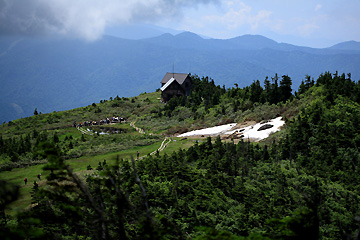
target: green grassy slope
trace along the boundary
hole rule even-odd
[[[225,230],[240,236],[262,235],[273,239],[318,239],[341,239],[358,234],[359,183],[360,109],[360,85],[344,75],[326,73],[313,83],[308,81],[296,95],[272,104],[267,103],[280,95],[278,88],[262,91],[255,82],[248,88],[221,89],[205,79],[208,88],[196,88],[197,94],[190,95],[187,100],[179,98],[164,105],[159,102],[160,92],[146,93],[130,99],[118,98],[67,111],[39,115],[5,124],[0,127],[1,138],[0,179],[20,185],[20,198],[9,205],[12,213],[28,208],[31,202],[30,193],[37,174],[42,173],[42,180],[38,182],[43,193],[53,187],[41,200],[38,195],[32,199],[39,204],[23,215],[28,218],[35,216],[42,224],[27,224],[31,228],[38,225],[45,233],[59,232],[65,238],[78,234],[85,237],[102,230],[94,229],[93,212],[102,204],[108,206],[103,209],[115,240],[118,233],[118,224],[126,223],[126,230],[130,236],[141,236],[142,217],[152,212],[153,216],[146,216],[158,226],[149,227],[169,233],[169,239],[184,239],[189,233],[192,237],[200,236],[197,227],[206,226],[219,231]],[[175,138],[176,133],[230,122],[255,121],[270,119],[281,115],[287,123],[282,131],[259,143],[252,143],[244,141],[224,143],[221,139],[200,139],[195,145],[196,139]],[[126,117],[126,122],[92,128],[97,131],[117,130],[122,133],[86,135],[71,126],[73,121],[99,120],[111,116]],[[157,150],[164,140],[171,137],[172,142],[159,154],[137,160],[132,167],[128,160],[139,152],[142,158]],[[90,189],[91,193],[84,191],[81,184],[63,164],[68,164]],[[65,217],[54,224],[41,213],[48,210],[56,215]],[[48,168],[53,167],[55,174],[50,175],[42,169],[49,158]],[[97,198],[98,202],[89,207],[82,204],[92,197]],[[130,211],[125,213],[126,219],[122,219],[114,209],[115,204],[118,210]],[[78,219],[67,214],[69,209],[80,214]],[[87,231],[81,232],[73,223],[81,224]],[[151,210],[143,211],[147,200]],[[24,186],[23,178],[28,176],[29,182]],[[108,167],[98,171],[93,169],[102,168],[105,162]],[[52,176],[45,186],[46,175]],[[11,224],[23,227],[22,223],[12,222]],[[134,125],[146,131],[134,130]],[[129,210],[121,201],[129,203]],[[70,231],[63,233],[64,228]],[[126,160],[117,162],[120,158]]]
[[[18,119],[0,126],[1,135],[3,139],[17,139],[31,137],[30,141],[34,146],[38,140],[33,135],[45,134],[45,138],[52,141],[55,135],[59,138],[57,145],[63,153],[67,163],[80,175],[86,174],[88,166],[96,168],[100,162],[114,163],[116,158],[130,159],[131,156],[136,156],[137,150],[144,156],[158,149],[165,136],[170,136],[178,132],[212,126],[223,123],[230,117],[237,121],[253,119],[260,120],[265,117],[274,117],[286,108],[291,109],[287,103],[283,106],[267,105],[257,107],[251,111],[227,114],[231,107],[225,98],[222,103],[227,109],[225,113],[219,114],[220,105],[210,109],[206,112],[203,106],[199,106],[197,112],[193,113],[183,107],[178,108],[170,117],[161,115],[164,104],[160,103],[160,91],[151,93],[144,93],[132,98],[121,98],[117,97],[87,106],[70,110],[36,115],[26,118]],[[30,192],[32,184],[36,179],[37,174],[41,173],[44,180],[48,173],[42,170],[42,165],[47,160],[40,157],[33,157],[38,151],[35,146],[31,150],[31,154],[23,154],[15,162],[8,157],[0,157],[0,164],[3,170],[10,169],[13,170],[0,172],[0,179],[21,185],[21,198],[10,205],[10,212],[26,208],[30,203]],[[106,129],[120,129],[124,132],[119,134],[101,135],[85,135],[72,126],[72,122],[96,121],[113,116],[126,117],[126,122],[107,125],[88,127],[82,127],[98,131],[100,127]],[[161,154],[170,153],[180,148],[186,149],[194,143],[195,139],[188,140],[174,139]],[[138,133],[130,124],[131,122],[145,130],[145,134]],[[25,186],[23,181],[24,177],[28,177],[29,183]],[[202,118],[194,119],[199,112],[203,114]]]
[[[5,180],[11,183],[16,184],[21,186],[19,199],[8,206],[7,212],[11,214],[21,211],[29,207],[31,203],[31,198],[30,193],[34,181],[37,181],[40,186],[46,183],[46,178],[50,172],[43,170],[43,164],[32,166],[22,168],[17,168],[10,171],[4,171],[0,172],[0,179]],[[70,159],[65,162],[80,176],[84,176],[94,171],[87,170],[89,165],[95,170],[99,163],[103,163],[105,159],[107,164],[114,165],[117,159],[129,159],[136,156],[138,150],[141,156],[146,156],[159,148],[162,141],[162,139],[153,144],[145,146],[136,146],[126,150],[101,154],[93,156],[85,156],[78,158]],[[172,141],[160,154],[170,153],[180,148],[186,149],[194,144],[195,139],[189,140],[179,140]],[[26,176],[29,182],[25,185],[23,180]],[[40,182],[37,177],[38,174],[42,174]]]
[[[14,147],[13,151],[19,154],[0,154],[0,179],[6,180],[21,185],[21,198],[10,206],[15,210],[26,208],[30,202],[30,189],[33,182],[36,178],[37,174],[42,173],[44,179],[48,173],[42,170],[42,164],[46,163],[46,157],[42,156],[41,142],[46,141],[53,142],[59,149],[63,158],[80,175],[86,174],[88,168],[96,168],[100,162],[114,163],[117,158],[129,159],[139,151],[141,156],[145,156],[157,150],[165,137],[172,137],[178,133],[206,127],[210,127],[229,122],[260,121],[282,116],[289,121],[298,114],[299,109],[307,105],[312,99],[312,93],[300,98],[295,98],[284,103],[272,104],[259,104],[241,100],[237,104],[237,100],[226,94],[221,96],[218,104],[207,107],[205,103],[191,107],[178,106],[171,110],[164,104],[160,102],[160,91],[149,93],[143,93],[136,97],[128,98],[115,97],[87,106],[70,110],[36,115],[26,118],[18,119],[0,126],[1,140],[10,142],[9,147]],[[92,130],[92,135],[84,134],[72,126],[73,122],[98,121],[112,116],[125,118],[126,122],[98,126],[82,127],[82,131]],[[196,139],[175,139],[160,154],[173,152],[180,148],[186,149],[193,144]],[[285,133],[278,133],[264,141],[259,145],[269,144],[283,137]],[[109,130],[117,130],[121,133],[111,134],[93,134],[96,132]],[[135,125],[145,130],[145,134],[137,132],[131,125]],[[23,180],[27,176],[29,180],[28,184],[24,187]],[[29,145],[28,150],[23,150],[23,145]],[[219,90],[214,84],[213,88]]]

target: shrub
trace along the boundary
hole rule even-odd
[[[170,127],[168,130],[167,128],[166,135],[170,135],[181,134],[189,131],[190,130],[186,127],[178,126],[173,126],[175,127]]]

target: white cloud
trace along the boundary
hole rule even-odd
[[[257,29],[260,26],[258,25],[262,23],[266,23],[270,22],[268,21],[269,19],[272,14],[272,12],[267,10],[260,10],[257,15],[253,17],[250,18],[250,22],[253,30]]]
[[[99,38],[102,34],[106,26],[110,24],[118,24],[141,21],[141,22],[154,21],[158,19],[175,18],[180,16],[184,7],[195,7],[199,4],[204,4],[218,1],[216,0],[130,0],[54,0],[0,0],[0,34],[40,34],[52,32],[85,38],[89,40],[93,40]]]
[[[315,23],[309,23],[302,25],[297,28],[301,36],[309,36],[318,29],[321,28]]]
[[[322,5],[321,4],[317,4],[315,8],[315,11],[317,11],[321,9],[322,7]]]
[[[216,10],[212,9],[208,11],[202,11],[202,14],[195,19],[191,16],[186,17],[181,27],[185,29],[214,37],[225,38],[231,37],[240,32],[255,32],[264,25],[268,24],[272,15],[271,11],[265,9],[255,10],[250,6],[239,0],[234,0],[230,1],[223,1],[221,5]],[[201,32],[205,30],[208,32]]]
[[[360,40],[359,26],[360,22],[360,0],[347,0],[340,4],[335,1],[318,0],[314,1],[286,0],[181,0],[0,0],[0,35],[15,34],[41,34],[56,33],[93,40],[101,36],[106,26],[129,23],[154,23],[163,27],[174,28],[180,30],[186,30],[216,38],[228,38],[245,34],[278,35],[290,35],[294,37],[345,38],[349,40]]]
[[[227,13],[219,17],[219,19],[223,24],[227,26],[231,29],[235,29],[241,26],[247,26],[251,28],[251,30],[256,30],[259,26],[259,24],[263,23],[271,16],[272,12],[265,10],[261,10],[256,12],[248,5],[241,1],[232,1],[227,3],[228,8]]]

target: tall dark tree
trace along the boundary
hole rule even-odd
[[[264,102],[270,102],[271,98],[270,100],[271,88],[271,83],[268,78],[267,76],[264,81],[264,87],[263,96]]]
[[[261,95],[263,91],[263,89],[260,84],[260,82],[258,79],[257,81],[253,81],[253,82],[250,86],[250,101],[254,102],[252,103],[259,102],[260,102]]]
[[[270,90],[269,99],[271,104],[277,104],[279,101],[279,91],[278,87],[279,89],[278,82],[278,77],[277,72],[273,78],[272,76],[272,82]]]
[[[287,75],[283,75],[282,78],[282,80],[280,82],[279,92],[280,98],[279,100],[283,102],[285,102],[292,97],[292,87],[291,89],[292,82],[291,78]]]

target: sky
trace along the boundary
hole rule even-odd
[[[189,31],[205,36],[220,39],[226,39],[248,34],[256,34],[268,37],[278,42],[283,42],[297,45],[315,47],[328,47],[340,42],[354,40],[360,42],[360,0],[344,0],[340,1],[330,0],[0,0],[0,35],[27,35],[31,36],[56,34],[68,37],[80,38],[89,41],[95,41],[101,37],[108,26],[136,24],[152,24],[166,28]]]

